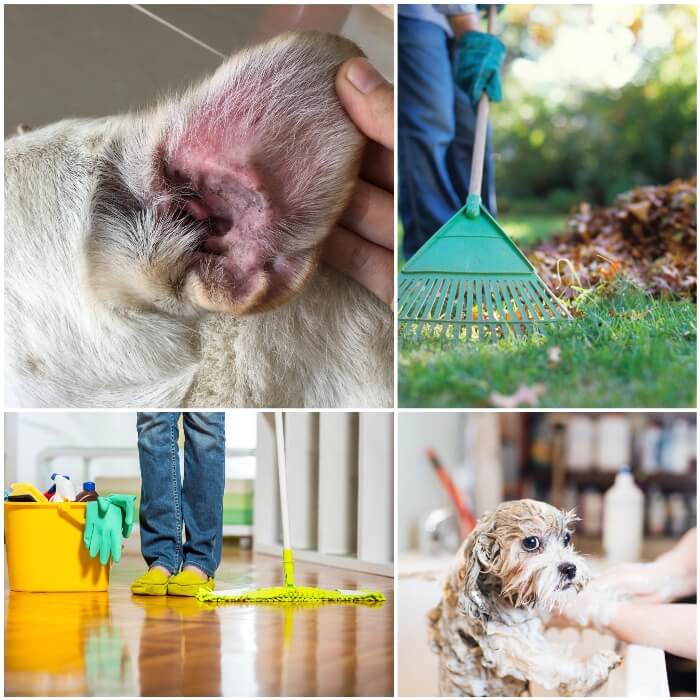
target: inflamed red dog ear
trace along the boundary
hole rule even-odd
[[[151,200],[203,225],[204,235],[189,264],[182,289],[188,300],[201,308],[241,315],[279,306],[301,289],[318,264],[320,246],[347,204],[356,177],[364,140],[340,105],[335,90],[335,76],[340,65],[349,58],[362,55],[354,44],[338,37],[316,33],[285,34],[269,42],[238,53],[220,67],[214,75],[168,107],[167,124],[156,150],[155,166],[149,187]]]

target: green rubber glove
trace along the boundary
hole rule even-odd
[[[491,5],[489,4],[477,4],[477,9],[483,13],[487,15]],[[505,6],[504,4],[496,4],[497,9],[497,13],[500,14],[504,10]]]
[[[100,497],[95,501],[87,502],[86,515],[86,523],[83,540],[92,558],[99,554],[101,564],[106,565],[111,555],[114,562],[118,563],[121,559],[123,516],[121,509],[104,497]]]
[[[502,99],[502,91],[500,77],[500,70],[506,54],[506,46],[496,37],[487,33],[472,31],[463,34],[458,40],[456,56],[455,79],[458,85],[464,89],[472,105],[476,108],[482,93],[486,91],[491,101],[497,102]]]
[[[122,534],[124,538],[128,538],[130,535],[133,528],[134,520],[134,504],[136,496],[132,495],[114,494],[110,494],[107,498],[111,503],[119,508],[122,512],[123,517]]]

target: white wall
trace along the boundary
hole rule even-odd
[[[386,574],[393,572],[393,414],[388,412],[345,413],[286,412],[284,418],[285,448],[291,539],[297,558],[374,573]],[[273,414],[259,413],[258,465],[255,494],[254,546],[259,552],[278,553],[281,543],[280,501]]]
[[[137,448],[136,412],[24,412],[5,415],[5,441],[13,450],[6,449],[5,481],[29,481],[39,486],[46,485],[49,475],[37,473],[37,455],[46,448],[69,447],[120,447]],[[256,411],[226,411],[226,446],[251,448],[256,446]],[[101,459],[93,461],[91,476],[138,477],[138,462],[134,459]],[[53,468],[78,479],[82,476],[82,465],[79,459],[67,459],[59,464],[55,462]],[[236,460],[235,476],[239,478],[253,477],[254,471],[254,458]],[[232,478],[232,465],[227,463],[227,477]]]
[[[443,413],[437,412],[411,412],[398,415],[398,551],[402,552],[417,547],[417,528],[425,516],[434,509],[449,506],[450,501],[434,474],[433,469],[425,457],[425,448],[429,446],[435,449],[447,467],[452,468],[463,461],[464,453],[463,435],[464,427],[464,415],[456,412]]]
[[[428,446],[435,449],[467,504],[476,516],[494,508],[503,500],[503,479],[500,446],[499,415],[483,412],[436,412],[426,413],[400,413],[398,420],[398,552],[405,552],[419,547],[419,532],[427,515],[437,509],[447,507],[452,509],[452,504],[424,453]]]

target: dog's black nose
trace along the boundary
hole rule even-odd
[[[568,562],[560,565],[559,570],[562,575],[569,580],[573,580],[575,578],[577,569],[573,563]]]

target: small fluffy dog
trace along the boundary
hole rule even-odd
[[[10,138],[5,145],[5,311],[6,407],[180,407],[184,406],[345,407],[390,406],[393,400],[392,313],[358,283],[320,264],[321,247],[350,200],[365,141],[342,108],[334,88],[338,69],[346,59],[362,55],[357,45],[340,37],[313,32],[285,34],[234,55],[207,79],[149,111],[94,119],[70,119]]]
[[[611,670],[621,662],[619,656],[606,650],[581,660],[565,653],[562,648],[546,640],[543,617],[571,593],[580,591],[588,580],[586,565],[572,547],[570,525],[575,518],[573,512],[566,513],[545,503],[532,500],[504,502],[493,512],[483,516],[460,550],[456,564],[445,582],[441,602],[429,615],[432,647],[440,657],[440,693],[444,696],[522,696],[528,694],[528,682],[532,681],[563,695],[585,696],[606,680]]]

